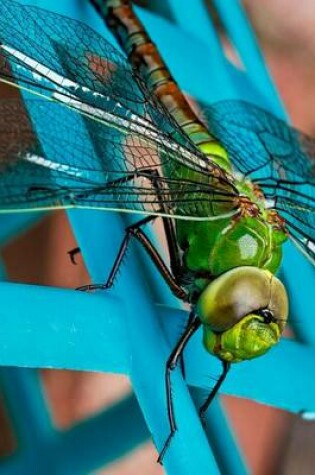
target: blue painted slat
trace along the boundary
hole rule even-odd
[[[284,281],[288,290],[290,298],[290,323],[299,341],[309,345],[315,346],[314,312],[315,304],[315,297],[314,293],[315,283],[315,273],[313,267],[294,245],[288,245],[285,250],[283,266],[282,265]]]
[[[236,0],[232,2],[224,2],[224,0],[214,0],[215,5],[225,26],[231,41],[238,53],[246,70],[246,74],[257,90],[261,92],[264,102],[264,106],[268,108],[270,101],[274,112],[282,116],[283,110],[277,90],[273,83],[254,34],[254,32],[247,18],[240,1]]]
[[[227,417],[219,401],[219,397],[215,399],[211,404],[206,415],[206,433],[209,443],[221,472],[227,475],[234,475],[237,470],[238,475],[244,475],[249,473],[249,469],[247,467],[243,456],[239,447],[238,442]],[[209,393],[210,388],[205,391],[195,387],[190,387],[197,407],[200,407],[205,400],[205,393]]]
[[[90,296],[84,293],[60,289],[21,284],[1,283],[0,288],[2,303],[0,310],[1,331],[0,336],[1,341],[0,364],[4,366],[67,368],[100,371],[110,371],[128,374],[129,370],[128,362],[131,356],[127,346],[128,342],[124,318],[129,318],[129,312],[122,301],[111,295],[96,295]]]
[[[122,304],[116,298],[108,297],[112,304],[112,311],[107,303],[111,318],[106,316],[105,298],[96,294],[91,299],[85,294],[73,293],[72,300],[62,298],[64,292],[71,294],[70,290],[65,290],[15,284],[0,284],[0,295],[3,302],[12,302],[12,294],[21,306],[11,305],[10,311],[1,310],[0,357],[0,365],[9,366],[46,367],[77,369],[113,372],[127,374],[134,371],[132,354],[124,325],[124,318],[120,322],[116,306]],[[224,386],[224,392],[252,399],[295,412],[305,409],[315,412],[315,384],[309,372],[315,363],[315,352],[313,348],[297,342],[284,339],[279,345],[262,358],[234,366],[233,371]],[[206,353],[201,344],[200,333],[189,345],[185,354],[185,363],[188,383],[209,392],[213,384],[211,377],[218,377],[219,367],[217,361]],[[171,344],[177,339],[179,326],[188,315],[183,311],[158,305],[156,309],[159,321],[164,322],[164,331]],[[53,294],[49,300],[53,317],[47,321],[47,301],[45,292]],[[127,307],[124,312],[127,319],[132,319]],[[30,303],[36,299],[38,303],[31,308]],[[163,423],[166,427],[165,415],[162,411]],[[303,387],[304,391],[296,391],[296,387]],[[103,324],[97,327],[97,320],[101,320]],[[115,347],[120,349],[120,353],[113,352]],[[175,392],[180,391],[180,386],[176,386]],[[95,315],[89,309],[96,309]],[[12,325],[15,329],[15,334],[11,331]],[[74,355],[73,359],[69,358],[70,353]],[[96,327],[101,333],[94,332]],[[37,298],[42,293],[42,299]],[[123,346],[126,341],[127,349]],[[89,321],[88,327],[85,320]]]
[[[85,475],[93,470],[111,463],[117,460],[122,456],[136,449],[150,438],[150,434],[148,430],[135,395],[131,395],[109,408],[101,414],[85,421],[79,424],[60,436],[54,450],[57,456],[58,464],[56,473],[63,475]],[[78,451],[78,447],[84,447],[84,450]]]
[[[21,453],[6,460],[1,466],[1,473],[8,475],[33,474],[84,475],[115,461],[149,439],[149,434],[137,401],[135,397],[132,395],[125,398],[117,404],[100,414],[78,424],[66,431],[54,432],[52,437],[42,437],[38,444],[28,433],[28,438],[31,445],[26,453]],[[115,426],[120,429],[115,431]]]
[[[185,31],[173,24],[144,10],[136,9],[139,16],[150,31],[150,35],[162,53],[163,57],[183,90],[187,92],[197,99],[206,101],[209,96],[208,89],[210,89],[216,100],[223,99],[225,86],[230,80],[221,63],[217,62],[217,55],[212,56],[209,52],[207,45],[189,31]],[[185,45],[185,54],[182,53],[183,49],[183,45]],[[221,70],[224,76],[220,79]],[[195,14],[193,8],[192,15]],[[168,47],[171,43],[172,48]],[[216,76],[217,80],[213,80]]]
[[[211,89],[218,85],[218,78],[220,78],[222,88],[225,89],[227,84],[231,85],[231,81],[227,70],[225,56],[221,46],[221,42],[214,28],[211,20],[208,14],[205,3],[201,0],[195,0],[193,4],[188,8],[183,8],[183,3],[179,0],[174,0],[170,2],[170,6],[177,25],[187,35],[191,35],[205,45],[211,44],[211,48],[208,52],[207,56],[211,56],[211,61],[213,65],[215,65],[210,76],[206,76],[202,79],[205,81],[209,81]],[[202,64],[200,64],[198,70],[198,76],[202,70]],[[192,82],[196,82],[196,77]],[[185,42],[187,44],[187,38]]]
[[[0,373],[0,387],[4,394],[11,416],[16,435],[20,443],[19,448],[20,453],[31,450],[34,447],[42,445],[42,441],[53,438],[55,432],[51,424],[44,396],[42,392],[41,381],[36,371],[30,369],[12,368],[1,368]]]

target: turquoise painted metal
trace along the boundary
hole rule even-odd
[[[1,372],[1,384],[10,408],[20,444],[19,452],[0,464],[0,472],[7,474],[33,473],[40,467],[40,473],[85,474],[112,461],[146,441],[151,433],[160,448],[168,432],[164,387],[164,365],[173,343],[178,336],[178,325],[183,319],[182,309],[138,248],[134,245],[114,291],[109,294],[87,295],[72,291],[6,283],[0,285],[1,304],[0,317],[0,364],[5,368]],[[168,0],[166,11],[170,12],[175,24],[155,15],[138,9],[138,14],[149,30],[183,90],[205,103],[211,103],[221,99],[249,99],[279,114],[282,108],[239,2],[215,1],[216,5],[247,70],[246,74],[235,71],[225,58],[201,0],[195,0],[183,10],[181,0]],[[288,243],[283,266],[283,275],[291,296],[292,322],[299,336],[300,342],[284,340],[262,359],[236,366],[222,389],[226,393],[246,397],[295,412],[315,412],[315,387],[310,375],[315,362],[315,332],[312,322],[314,270]],[[180,375],[174,377],[175,408],[179,431],[165,459],[166,473],[180,475],[218,473],[239,474],[248,472],[218,399],[209,411],[207,435],[202,430],[190,395]],[[131,378],[138,405],[133,395],[100,415],[65,433],[54,431],[36,372],[30,368],[65,368],[124,373]],[[70,211],[69,218],[94,282],[104,281],[115,257],[126,226],[132,219],[113,214],[93,211]],[[215,376],[219,370],[218,363],[207,355],[201,344],[201,335],[197,334],[189,345],[185,358],[188,383],[196,389],[198,399],[212,384],[208,375]],[[114,41],[87,4],[72,0],[58,6],[58,11],[88,21],[109,40]],[[8,238],[8,229],[18,231],[24,225],[19,216],[1,216],[0,241]],[[57,5],[47,0],[33,3],[56,11]],[[83,121],[78,117],[77,129],[85,133]],[[39,137],[45,150],[49,148],[43,135]],[[181,53],[184,44],[185,58]]]

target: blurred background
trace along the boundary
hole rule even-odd
[[[315,137],[315,34],[315,9],[313,0],[301,0],[297,3],[290,0],[243,0],[243,4],[254,28],[271,73],[294,125]],[[274,474],[314,474],[315,453],[313,446],[315,438],[314,424],[282,411],[246,400],[230,397],[222,397],[243,453],[252,473],[257,475]],[[30,230],[5,246],[1,251],[10,281],[72,288],[89,283],[89,277],[81,257],[77,257],[77,265],[71,265],[67,252],[77,246],[65,213],[60,211],[51,213]],[[41,375],[56,427],[62,429],[71,427],[86,417],[101,411],[123,394],[132,390],[126,377],[113,375],[82,372],[44,370]],[[156,475],[164,473],[163,469],[155,463],[157,455],[152,443],[148,442],[118,463],[97,472],[108,475]],[[15,441],[4,404],[0,416],[0,455],[10,454],[15,449]],[[144,0],[138,2],[142,7],[154,9],[154,2]],[[217,21],[212,3],[208,0],[209,14]],[[2,95],[9,93],[3,89]]]

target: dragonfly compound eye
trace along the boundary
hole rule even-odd
[[[281,281],[268,271],[254,267],[244,266],[230,270],[220,276],[208,285],[199,298],[197,306],[198,315],[203,324],[204,338],[204,344],[207,350],[225,361],[236,362],[260,356],[277,343],[285,326],[288,315],[288,300],[286,291]]]

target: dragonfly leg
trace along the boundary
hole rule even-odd
[[[179,276],[181,273],[181,261],[178,248],[176,237],[175,230],[172,219],[163,215],[162,220],[165,234],[168,246],[168,249],[170,257],[170,265],[172,272],[175,277]],[[151,181],[154,188],[155,188],[160,207],[161,212],[168,213],[168,209],[166,207],[161,194],[163,190],[161,183],[162,178],[157,169],[138,169],[136,173],[130,175],[119,179],[109,184],[111,186],[127,182],[133,180],[137,177],[143,177]]]
[[[149,256],[159,271],[161,275],[175,296],[182,300],[187,301],[187,294],[181,286],[177,282],[154,246],[144,232],[140,228],[149,222],[157,218],[157,216],[149,216],[126,228],[126,233],[121,245],[117,256],[108,278],[105,284],[93,284],[82,286],[77,289],[82,291],[91,290],[105,290],[111,288],[113,284],[118,271],[128,248],[131,238],[133,237],[138,240]]]
[[[181,371],[184,379],[186,379],[186,374],[184,358],[184,352],[180,357],[179,361],[180,363]],[[195,317],[195,316],[194,312],[190,312],[189,315],[186,325],[187,328],[190,324],[191,324]]]
[[[170,265],[172,272],[175,277],[181,275],[181,263],[174,225],[172,219],[163,215],[162,220],[165,234],[167,242],[170,259]],[[161,177],[157,170],[151,170],[150,172],[152,183],[155,188],[157,192],[157,195],[161,209],[167,215],[167,210],[161,196],[161,190],[162,192],[161,184],[159,180]]]
[[[129,181],[133,180],[135,178],[135,174],[133,174],[118,179],[108,183],[107,186],[114,186],[119,184],[126,183]],[[76,264],[75,259],[76,255],[81,253],[81,251],[80,247],[77,247],[67,252],[69,256],[72,264]],[[85,193],[82,193],[78,196],[81,198],[89,196],[91,192],[89,191]]]
[[[174,407],[172,394],[171,379],[171,375],[177,366],[180,360],[184,350],[189,340],[196,331],[201,325],[201,321],[192,312],[188,322],[187,326],[184,332],[178,341],[169,358],[166,365],[165,378],[167,405],[168,417],[170,425],[170,433],[164,444],[163,448],[158,457],[158,462],[161,464],[173,437],[177,430],[174,411]]]
[[[200,419],[204,428],[205,428],[206,424],[205,417],[206,412],[209,406],[218,392],[226,377],[231,366],[232,365],[228,362],[221,360],[222,366],[222,372],[214,387],[211,391],[206,400],[204,404],[200,407],[199,412]]]
[[[176,277],[181,274],[181,261],[177,244],[175,231],[172,219],[164,216],[162,220],[170,257],[170,265],[173,275]],[[159,180],[161,177],[157,170],[147,169],[145,171],[139,170],[135,173],[118,179],[107,184],[107,186],[114,186],[134,180],[136,176],[143,176],[150,180],[157,192],[157,195],[161,209],[161,211],[167,213],[167,210],[163,202],[161,195],[161,184]],[[76,248],[68,252],[71,262],[75,264],[74,259],[75,255],[81,252],[80,248]]]
[[[118,272],[124,258],[126,254],[133,232],[141,226],[155,219],[155,216],[149,216],[145,218],[126,228],[125,236],[121,244],[117,255],[108,277],[107,280],[104,284],[90,284],[78,287],[76,290],[84,291],[95,290],[106,290],[112,287],[114,283],[115,278]]]

